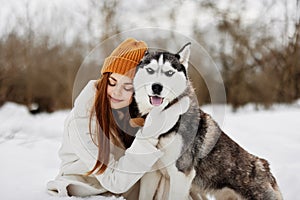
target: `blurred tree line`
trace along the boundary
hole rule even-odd
[[[284,28],[282,30],[285,34],[282,39],[280,30],[274,35],[269,31],[269,27],[276,23],[267,25],[258,23],[245,26],[242,25],[240,16],[231,17],[229,14],[233,12],[229,9],[225,10],[221,10],[217,8],[216,4],[210,2],[206,2],[201,4],[208,9],[212,10],[215,15],[221,19],[217,25],[218,31],[224,36],[220,38],[220,48],[215,51],[215,57],[220,63],[222,67],[222,76],[224,81],[228,103],[232,104],[234,108],[250,103],[261,104],[267,107],[274,103],[291,103],[300,97],[300,17],[292,23],[293,34],[289,37],[287,35],[288,29],[287,25],[291,22],[285,14]],[[299,1],[295,1],[295,9],[299,8]],[[287,1],[282,1],[286,7]],[[281,12],[288,12],[287,8]],[[261,13],[262,17],[266,13]],[[281,39],[286,41],[280,42]]]
[[[70,107],[70,101],[75,73],[79,67],[83,57],[80,51],[75,49],[80,49],[82,44],[78,41],[73,44],[69,47],[62,45],[58,45],[50,46],[48,42],[48,38],[43,38],[41,43],[36,44],[26,38],[18,37],[15,33],[11,33],[6,40],[0,42],[0,49],[1,53],[0,58],[0,105],[7,101],[11,101],[27,105],[31,109],[35,109],[34,106],[39,106],[42,111],[50,112],[59,109]]]
[[[118,14],[123,8],[118,0],[103,1],[89,0],[91,12],[83,13],[88,18],[86,26],[81,28],[90,32],[91,40],[84,40],[79,34],[70,42],[65,42],[67,27],[60,27],[62,35],[56,35],[59,42],[54,42],[50,33],[36,34],[33,27],[33,19],[28,16],[24,19],[20,19],[14,29],[1,38],[0,43],[0,106],[7,101],[12,101],[26,105],[30,108],[37,103],[39,111],[45,111],[49,112],[59,109],[71,108],[71,103],[73,83],[78,69],[88,53],[98,43],[113,35],[130,28],[135,28],[134,23],[125,28]],[[245,25],[241,16],[237,14],[233,16],[234,10],[218,8],[216,1],[195,1],[196,9],[211,11],[217,20],[215,25],[216,39],[213,43],[217,43],[218,47],[206,41],[210,37],[204,29],[200,27],[199,17],[195,16],[195,20],[191,22],[192,26],[191,37],[203,45],[219,66],[224,81],[227,98],[227,102],[237,108],[250,102],[263,105],[267,107],[276,102],[290,103],[300,98],[300,19],[292,21],[293,34],[285,38],[285,42],[279,42],[278,35],[269,32],[267,26],[261,23]],[[192,70],[190,74],[201,104],[210,103],[210,97],[204,80]],[[177,0],[169,9],[165,17],[169,20],[170,28],[174,29],[178,28],[176,24],[177,20],[176,13],[186,1]],[[148,19],[155,27],[160,22],[151,15]],[[147,8],[155,8],[158,3],[148,1]],[[18,26],[24,27],[24,34],[18,34]],[[97,27],[101,33],[95,36],[93,27]],[[96,19],[92,13],[98,12],[102,15]],[[158,38],[158,43],[168,42]],[[289,19],[283,23],[291,23]],[[294,4],[298,6],[298,0]]]
[[[80,34],[69,41],[66,33],[68,28],[58,23],[64,20],[64,16],[57,15],[52,13],[51,19],[56,26],[52,28],[61,30],[53,37],[50,32],[39,34],[36,33],[33,26],[34,22],[34,18],[44,14],[42,10],[40,13],[33,13],[37,16],[30,17],[29,9],[30,5],[30,1],[25,2],[23,6],[26,10],[26,16],[23,18],[17,18],[17,23],[14,29],[6,35],[0,40],[0,107],[7,101],[11,101],[26,105],[31,112],[51,112],[60,109],[72,108],[72,97],[73,85],[77,72],[85,57],[99,41],[104,40],[110,36],[118,33],[118,27],[109,24],[117,24],[115,21],[115,9],[119,1],[107,1],[100,3],[97,1],[91,0],[88,5],[93,9],[100,12],[104,18],[95,23],[106,24],[104,34],[98,38],[92,38],[97,42],[92,43],[81,38]],[[89,37],[93,37],[91,27],[95,25],[91,21],[93,18],[92,13],[81,13],[88,16],[88,21],[86,27],[81,27],[86,29],[91,33]],[[40,22],[39,27],[42,27],[44,22]],[[23,34],[19,34],[21,26]],[[74,19],[69,19],[71,24],[72,23]]]

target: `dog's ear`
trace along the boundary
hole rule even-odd
[[[178,51],[178,52],[175,56],[179,59],[180,63],[185,66],[186,70],[188,67],[188,63],[190,55],[190,50],[191,42],[190,42],[186,44]]]
[[[149,53],[148,49],[147,49],[144,54],[144,56],[148,55]]]

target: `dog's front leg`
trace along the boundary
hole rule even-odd
[[[169,200],[188,200],[192,183],[193,180],[196,174],[194,169],[191,170],[186,174],[178,170],[174,163],[173,165],[172,165],[168,167],[168,171],[170,178],[170,189],[168,197]]]
[[[162,176],[158,169],[157,171],[149,172],[144,175],[141,179],[140,181],[140,185],[139,200],[153,200],[154,196],[157,191],[161,177]]]

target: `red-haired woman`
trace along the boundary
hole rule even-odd
[[[75,101],[73,108],[65,121],[63,140],[62,146],[59,151],[59,155],[62,161],[59,173],[55,180],[48,182],[47,187],[49,193],[60,196],[79,196],[120,194],[128,199],[138,199],[139,186],[138,181],[147,171],[150,171],[155,162],[162,156],[162,152],[156,148],[158,135],[157,130],[161,131],[170,129],[176,122],[180,114],[172,114],[167,123],[158,118],[162,113],[167,114],[168,110],[162,111],[151,111],[145,121],[145,127],[138,130],[130,126],[130,116],[128,111],[128,107],[132,101],[134,91],[133,90],[132,80],[135,72],[135,68],[142,58],[147,50],[147,46],[144,42],[129,38],[123,42],[106,58],[102,68],[100,80],[94,81],[90,81],[81,92]]]

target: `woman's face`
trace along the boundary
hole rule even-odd
[[[108,98],[110,102],[112,110],[113,109],[119,109],[127,106],[131,103],[132,99],[133,91],[132,79],[126,76],[115,73],[112,73],[109,78],[108,83],[107,90]]]

